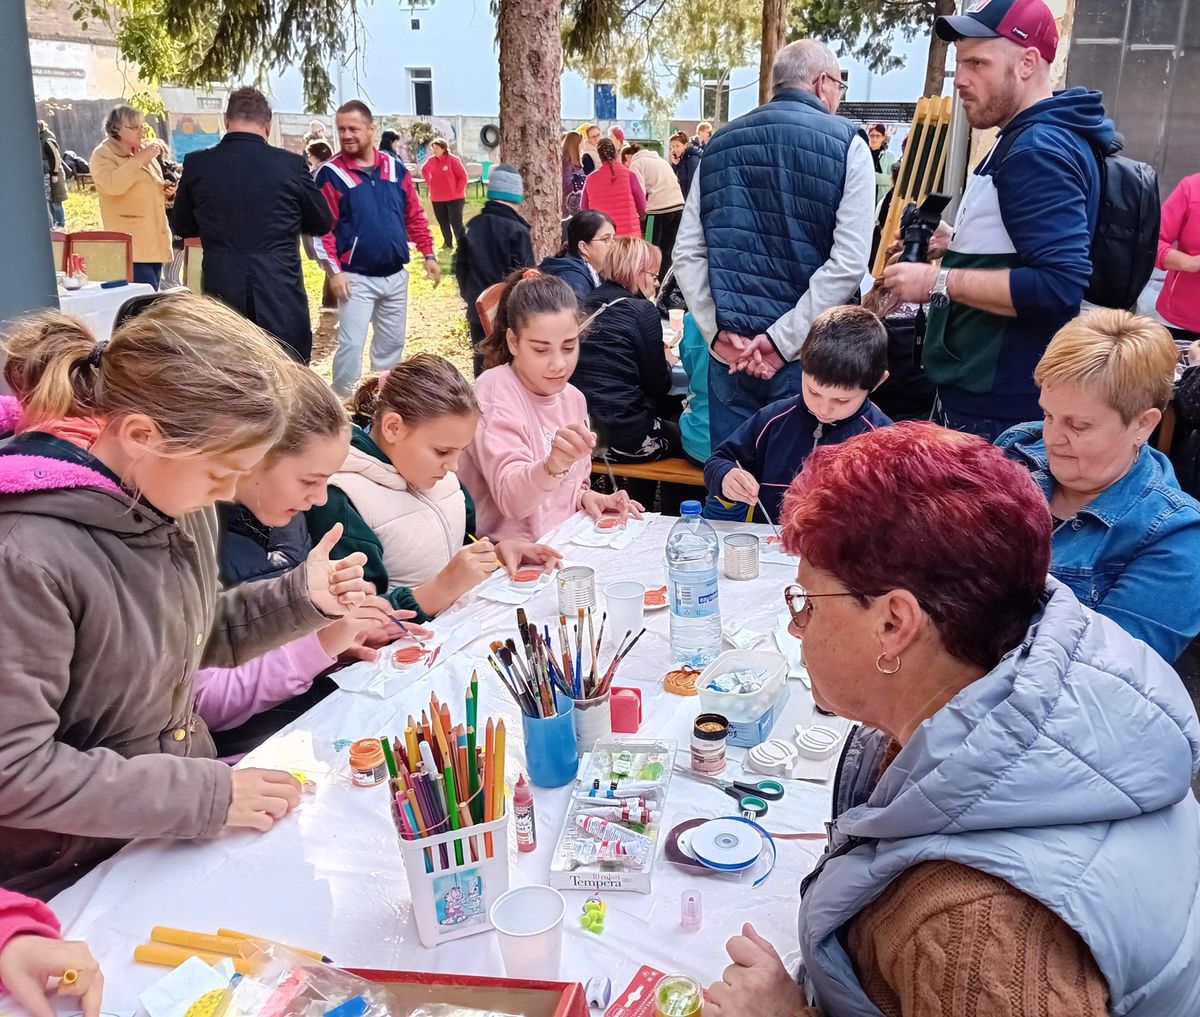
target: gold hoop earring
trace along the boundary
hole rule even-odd
[[[876,659],[875,665],[877,669],[881,674],[890,675],[897,673],[901,669],[902,661],[900,657],[896,657],[895,668],[887,669],[882,666],[882,662],[886,654],[882,653]]]

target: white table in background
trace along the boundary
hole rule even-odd
[[[60,309],[64,312],[84,319],[99,340],[110,338],[116,313],[125,302],[134,296],[156,292],[153,287],[144,283],[133,283],[104,289],[99,282],[89,282],[79,289],[59,292]]]
[[[334,750],[334,741],[401,732],[409,713],[418,714],[434,689],[458,722],[471,669],[478,668],[481,691],[480,717],[503,714],[508,734],[507,776],[514,781],[524,759],[519,715],[484,659],[489,639],[515,636],[515,609],[471,595],[437,621],[439,627],[477,619],[484,635],[442,666],[384,700],[339,690],[251,754],[245,764],[303,770],[319,785],[314,796],[267,834],[233,833],[208,842],[144,841],[133,843],[51,902],[69,937],[86,939],[106,973],[105,1011],[133,1009],[138,994],[162,976],[165,970],[132,963],[132,952],[156,924],[201,931],[234,928],[324,951],[340,965],[502,975],[495,935],[489,932],[426,950],[418,941],[409,908],[409,893],[383,788],[352,788],[343,751]],[[727,965],[724,943],[748,920],[773,941],[790,966],[798,962],[797,917],[800,881],[819,855],[820,842],[779,841],[776,868],[762,886],[688,874],[663,859],[660,844],[652,894],[608,893],[606,929],[600,937],[580,929],[577,918],[587,894],[569,891],[561,977],[572,980],[607,974],[618,992],[643,964],[711,980]],[[673,667],[668,638],[668,610],[646,613],[647,632],[623,664],[616,685],[641,688],[644,707],[641,734],[678,740],[677,760],[687,764],[689,734],[699,701],[664,692],[660,678]],[[665,584],[664,543],[673,518],[654,518],[649,529],[623,551],[566,544],[555,539],[578,523],[573,519],[549,537],[571,562],[595,566],[600,605],[605,584],[625,577],[656,587]],[[757,580],[736,583],[721,576],[721,612],[754,628],[772,630],[783,611],[782,589],[795,578],[790,566],[764,564]],[[519,856],[510,836],[511,885],[544,882],[565,811],[568,789],[535,789],[538,849]],[[773,804],[763,824],[773,832],[820,832],[828,813],[829,787],[790,781],[784,800]],[[664,832],[687,817],[731,815],[733,802],[718,791],[675,775],[664,819]],[[813,722],[811,696],[800,682],[792,681],[788,703],[773,733],[786,737],[797,723]],[[690,933],[680,928],[680,893],[698,887],[703,897],[703,929]],[[524,605],[530,620],[540,624],[558,618],[554,583]],[[742,749],[731,749],[726,777],[740,776]],[[750,529],[765,537],[769,528],[716,524],[719,531]],[[604,657],[613,652],[606,632]]]

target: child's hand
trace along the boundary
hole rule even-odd
[[[603,495],[594,491],[585,492],[581,501],[581,507],[595,520],[606,514],[615,514],[619,525],[624,524],[631,515],[635,519],[641,519],[645,507],[631,499],[624,489],[613,494]]]
[[[366,555],[361,552],[355,552],[343,559],[331,560],[330,554],[342,536],[344,526],[337,522],[322,538],[309,554],[305,562],[310,598],[315,606],[327,615],[340,617],[360,604],[367,596],[375,593],[374,587],[363,578]]]
[[[273,770],[248,768],[232,770],[232,796],[224,828],[248,828],[265,832],[300,803],[301,787],[299,783],[290,773]]]
[[[511,576],[526,562],[534,562],[547,571],[559,568],[562,563],[562,554],[550,546],[521,540],[510,539],[497,542],[496,553],[507,573]]]
[[[744,469],[734,468],[725,475],[722,482],[722,495],[727,501],[738,502],[750,505],[756,504],[759,496],[759,484],[753,475]]]
[[[456,596],[477,586],[500,567],[496,547],[486,536],[476,542],[463,546],[443,569],[442,573],[452,589],[458,591]]]
[[[583,424],[571,424],[558,429],[555,435],[550,452],[544,463],[545,471],[553,476],[565,472],[580,458],[590,458],[592,449],[596,446],[596,435]]]
[[[402,620],[416,616],[412,611],[393,612],[389,603],[379,596],[371,596],[341,619],[321,629],[316,636],[326,655],[336,658],[346,655],[354,659],[372,661],[378,658],[376,648],[408,635],[423,637],[429,632],[417,625],[406,626],[407,632],[400,629],[391,616],[394,612]]]
[[[59,995],[79,996],[83,1017],[99,1017],[103,985],[103,978],[98,964],[85,943],[76,941],[62,941],[35,935],[17,935],[0,950],[0,983],[32,1017],[54,1017],[54,1011],[45,998],[47,980],[60,978],[68,971],[75,971],[75,980],[70,984],[59,983],[57,990]]]

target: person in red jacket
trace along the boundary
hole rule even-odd
[[[617,159],[616,147],[611,140],[604,138],[596,144],[601,166],[586,178],[580,208],[601,210],[613,220],[616,235],[637,236],[641,235],[641,220],[646,211],[646,198],[640,182],[632,172]]]
[[[1200,206],[1200,172],[1183,178],[1162,206],[1157,266],[1168,273],[1156,305],[1157,309],[1177,340],[1193,341],[1200,339]]]
[[[422,174],[428,187],[435,216],[443,238],[443,249],[452,249],[455,243],[461,246],[465,235],[463,216],[468,179],[464,165],[458,157],[449,152],[447,141],[443,138],[435,138],[430,145],[431,155],[422,168]]]
[[[0,888],[0,991],[6,991],[33,1017],[53,1017],[54,1010],[45,997],[48,980],[58,979],[57,991],[60,995],[80,997],[80,1009],[84,1017],[99,1017],[103,980],[98,965],[85,943],[60,940],[60,924],[47,906],[40,901]]]

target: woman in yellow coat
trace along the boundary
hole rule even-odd
[[[166,213],[167,202],[174,197],[175,185],[164,181],[158,157],[166,148],[158,139],[144,139],[142,112],[124,104],[113,107],[105,121],[106,139],[93,151],[90,162],[91,174],[98,193],[102,220],[105,230],[131,234],[134,281],[147,283],[158,289],[163,263],[172,261],[171,239]]]

